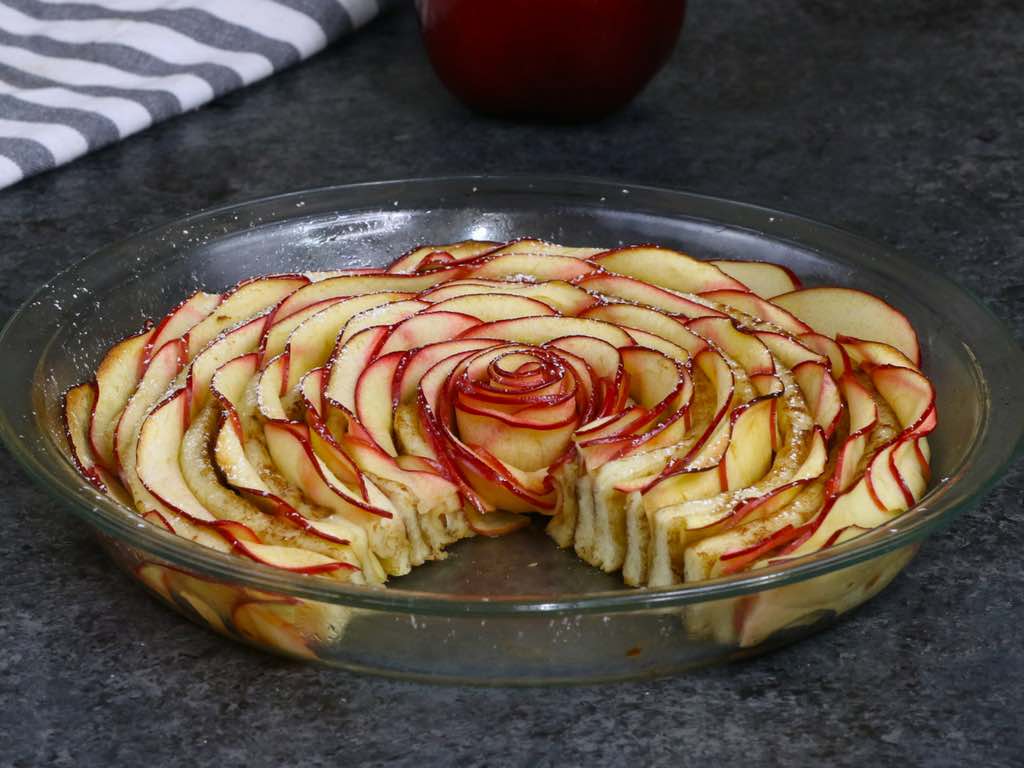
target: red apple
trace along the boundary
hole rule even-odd
[[[665,63],[677,40],[685,15],[686,0],[497,0],[417,0],[426,50],[439,77],[454,94],[475,109],[492,114],[576,120],[594,118],[621,108],[639,92]]]

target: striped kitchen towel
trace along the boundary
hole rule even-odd
[[[282,69],[319,51],[330,41],[374,18],[386,0],[0,0],[0,188],[64,163]]]

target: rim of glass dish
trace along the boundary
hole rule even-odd
[[[521,595],[460,595],[391,588],[383,589],[337,584],[325,579],[286,572],[209,549],[176,536],[138,518],[67,471],[70,461],[35,419],[32,438],[18,436],[10,409],[32,402],[32,378],[19,396],[0,401],[0,437],[28,475],[78,516],[112,538],[172,565],[214,579],[292,596],[365,609],[443,615],[474,615],[606,613],[668,607],[740,596],[805,580],[859,563],[913,543],[980,501],[1021,449],[1024,424],[1019,406],[1011,419],[992,420],[992,392],[1007,393],[1012,382],[1003,373],[1024,364],[1024,355],[998,318],[975,296],[937,274],[928,278],[968,301],[996,340],[1005,342],[1009,359],[999,370],[986,371],[970,346],[975,381],[984,397],[984,419],[964,460],[943,483],[931,489],[917,506],[888,523],[847,543],[751,573],[662,588],[632,588],[544,597]],[[610,210],[623,210],[604,201],[628,194],[629,210],[715,222],[827,254],[845,246],[847,260],[876,261],[880,258],[917,269],[912,261],[875,242],[836,227],[793,214],[757,205],[659,187],[584,177],[532,176],[448,176],[367,182],[295,191],[207,209],[145,230],[99,250],[63,269],[31,295],[0,329],[0,353],[8,348],[20,321],[43,296],[70,273],[131,244],[142,243],[183,227],[191,229],[222,216],[279,205],[282,213],[259,222],[266,226],[305,217],[295,202],[373,190],[448,190],[453,194],[484,196],[501,193],[544,194],[601,203]],[[243,221],[235,229],[223,230],[219,237],[231,236],[246,228]],[[990,459],[987,472],[978,471],[979,460]],[[44,349],[36,355],[34,370],[40,365]],[[652,208],[637,208],[637,203],[648,203]],[[357,205],[336,211],[361,210]]]

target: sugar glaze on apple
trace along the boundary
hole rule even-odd
[[[927,435],[937,424],[933,386],[922,372],[918,338],[904,315],[877,297],[842,287],[804,288],[787,268],[761,262],[702,261],[663,247],[577,248],[523,239],[503,244],[473,241],[418,247],[382,268],[254,277],[221,294],[197,292],[147,329],[112,347],[90,380],[67,391],[63,407],[70,456],[86,480],[154,524],[200,544],[281,569],[359,584],[381,584],[427,561],[443,559],[453,542],[476,535],[501,536],[542,515],[553,542],[631,585],[657,587],[739,573],[827,548],[885,523],[915,505],[929,483]],[[270,609],[242,610],[247,627]]]

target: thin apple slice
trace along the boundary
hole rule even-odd
[[[181,370],[185,353],[185,341],[178,339],[164,345],[153,357],[138,386],[118,418],[114,442],[120,479],[131,495],[137,511],[142,514],[159,506],[159,502],[147,491],[139,478],[136,468],[137,448],[139,429],[148,412],[164,395]]]
[[[738,363],[748,375],[775,374],[774,359],[766,346],[755,336],[741,332],[731,319],[707,317],[692,320],[687,322],[688,329],[721,349],[731,359]]]
[[[442,360],[457,355],[490,347],[493,343],[484,339],[462,339],[435,343],[409,352],[394,381],[391,395],[394,402],[399,404],[408,403],[414,399],[422,378],[429,369]]]
[[[395,351],[404,351],[425,346],[458,337],[464,332],[481,324],[480,320],[470,315],[454,312],[426,310],[422,313],[412,316],[393,325],[378,353],[382,356]]]
[[[414,274],[422,271],[426,268],[436,267],[438,263],[445,264],[452,264],[471,259],[499,248],[502,244],[497,242],[468,240],[445,245],[426,245],[417,247],[404,254],[389,265],[385,270],[391,274]],[[442,262],[430,257],[443,253],[449,258]]]
[[[286,347],[288,360],[287,376],[283,384],[282,395],[293,388],[305,373],[326,363],[336,346],[339,334],[356,315],[395,302],[404,302],[410,294],[395,292],[384,292],[341,299],[308,317],[288,336]],[[270,359],[269,346],[261,361]]]
[[[838,381],[849,416],[848,436],[836,454],[833,471],[829,481],[828,492],[831,497],[844,492],[855,482],[862,458],[867,450],[870,434],[879,422],[879,410],[870,392],[849,372]]]
[[[852,435],[871,428],[879,421],[879,408],[868,390],[853,373],[849,372],[837,382],[841,390],[843,399],[846,405],[849,416],[849,434]]]
[[[909,358],[893,346],[879,342],[869,341],[848,336],[839,335],[836,340],[848,354],[853,363],[860,367],[883,365],[892,365],[917,370],[918,366]]]
[[[373,326],[362,331],[338,346],[329,361],[327,383],[323,393],[325,402],[332,402],[350,412],[354,412],[356,388],[359,376],[376,356],[377,352],[388,335],[389,329],[385,326]]]
[[[727,289],[701,293],[701,297],[733,308],[757,320],[771,324],[791,335],[798,335],[812,331],[811,327],[799,320],[790,313],[771,302],[754,293]]]
[[[920,349],[917,335],[909,321],[903,314],[878,297],[855,289],[836,287],[814,287],[795,291],[772,298],[772,302],[788,311],[820,333],[833,337],[841,335],[886,343],[898,349],[919,366],[921,362]]]
[[[521,513],[536,512],[549,515],[554,513],[557,499],[553,487],[541,493],[535,486],[546,479],[547,473],[543,471],[527,473],[503,463],[480,446],[468,447],[449,434],[449,438],[455,446],[451,460],[459,475],[473,492],[471,498],[481,513],[499,510],[510,513]]]
[[[802,284],[798,277],[787,267],[769,262],[737,260],[711,260],[709,262],[728,275],[742,283],[760,297],[767,299],[802,288]]]
[[[104,493],[109,493],[112,479],[103,469],[97,465],[88,434],[89,426],[96,398],[96,387],[95,382],[90,381],[71,388],[64,394],[62,411],[64,431],[73,462],[81,475],[98,490]]]
[[[559,280],[550,280],[534,284],[525,283],[510,284],[510,288],[507,292],[517,295],[538,300],[553,308],[561,314],[569,316],[577,315],[586,308],[596,303],[596,299],[589,293],[567,282]]]
[[[398,454],[392,435],[392,423],[396,405],[393,395],[395,377],[401,363],[408,359],[403,349],[379,357],[364,369],[356,383],[355,396],[355,414],[360,423],[375,443],[389,455],[395,458]]]
[[[457,313],[475,318],[483,322],[493,322],[524,317],[557,314],[550,306],[539,300],[513,294],[491,293],[474,293],[449,298],[433,304],[425,313]]]
[[[804,481],[800,472],[820,469],[820,459],[809,468],[804,466],[812,457],[817,439],[793,376],[784,370],[780,375],[784,391],[756,400],[752,403],[770,403],[777,409],[759,426],[768,428],[767,439],[763,431],[760,445],[774,455],[770,469],[756,478],[749,473],[762,470],[764,457],[758,458],[756,442],[735,438],[735,430],[725,430],[695,456],[685,457],[681,466],[706,470],[717,455],[725,455],[725,472],[729,470],[727,452],[719,454],[716,445],[724,438],[736,453],[737,488],[733,491],[660,507],[650,519],[650,560],[647,569],[635,568],[635,572],[646,576],[651,586],[667,585],[677,579],[676,566],[683,558],[683,553],[693,542],[727,529],[738,504],[760,498],[791,483]],[[754,405],[738,406],[729,422],[738,421],[744,410]],[[779,423],[785,428],[780,441],[776,438]],[[731,486],[734,481],[730,476],[728,482]],[[720,488],[726,484],[720,480]],[[671,476],[671,467],[666,475]]]
[[[776,415],[776,401],[774,397],[765,397],[735,409],[730,416],[728,443],[718,462],[711,466],[672,472],[661,477],[644,492],[642,498],[645,509],[652,513],[664,507],[738,488],[743,488],[753,483],[766,473],[771,464]]]
[[[179,588],[176,593],[177,602],[179,605],[183,603],[203,622],[212,630],[230,637],[232,634],[219,611],[202,597],[187,588]]]
[[[348,550],[338,547],[365,538],[360,530],[354,530],[351,524],[343,520],[305,516],[295,506],[273,491],[250,461],[245,449],[245,435],[235,404],[240,401],[250,380],[257,370],[255,353],[231,361],[217,371],[211,386],[225,413],[225,418],[214,442],[214,458],[221,473],[228,483],[259,508],[283,521],[288,529],[273,529],[269,537],[270,543],[291,543],[303,533],[308,535],[301,539],[302,546],[338,560]]]
[[[298,608],[290,601],[253,600],[238,604],[231,612],[231,623],[244,638],[260,646],[268,647],[284,654],[303,659],[316,659],[317,655],[312,646],[312,640],[304,634],[298,622],[288,616],[298,612]],[[307,603],[307,610],[320,608],[322,604]]]
[[[224,429],[218,430],[218,410],[211,402],[196,416],[183,437],[180,459],[183,478],[202,505],[219,519],[239,522],[257,535],[262,543],[317,553],[328,561],[350,561],[352,556],[346,531],[329,522],[306,520],[293,508],[270,491],[246,459],[240,435],[236,430],[237,417],[231,413]],[[218,474],[218,467],[229,484],[238,489],[242,495],[238,495],[221,484]],[[214,455],[220,463],[216,469],[209,451],[210,443],[215,443]],[[245,554],[262,562],[269,562],[248,548]]]
[[[598,417],[586,423],[573,434],[579,446],[584,447],[588,444],[609,439],[613,439],[626,435],[634,435],[640,430],[655,422],[647,409],[636,405],[616,413]]]
[[[729,575],[740,572],[770,553],[790,543],[799,535],[800,529],[792,523],[787,523],[777,528],[775,527],[783,520],[793,518],[793,511],[787,510],[782,513],[756,522],[758,525],[753,529],[760,534],[772,530],[771,534],[757,541],[752,545],[726,552],[719,557],[720,571],[721,575]]]
[[[263,417],[268,420],[291,421],[284,400],[281,394],[288,364],[287,355],[280,355],[267,363],[263,370],[254,378],[258,410]]]
[[[926,439],[908,435],[897,440],[888,457],[888,471],[884,471],[873,462],[868,479],[873,496],[890,510],[899,511],[912,507],[923,494],[930,477],[930,469],[928,463],[929,450]]]
[[[489,446],[488,450],[504,464],[529,472],[546,468],[557,460],[567,449],[573,430],[578,423],[572,401],[567,402],[565,408],[544,404],[528,411],[505,416],[497,412],[478,410],[457,399],[455,404],[456,422],[460,437],[468,446]],[[555,419],[548,423],[546,416]]]
[[[249,353],[229,360],[216,370],[210,384],[210,393],[216,400],[238,432],[242,433],[242,428],[236,412],[236,404],[241,401],[245,391],[253,378],[259,371],[259,353]],[[244,433],[239,435],[244,439]]]
[[[422,259],[416,267],[415,272],[420,274],[441,269],[447,268],[456,263],[457,259],[449,253],[445,251],[438,251],[434,250],[424,255]]]
[[[192,418],[203,408],[210,398],[210,384],[217,369],[229,360],[257,350],[267,316],[258,316],[231,329],[211,342],[192,362],[186,375],[185,388],[188,400],[188,419]]]
[[[461,268],[455,268],[413,275],[398,274],[343,275],[312,283],[296,291],[285,299],[277,309],[275,315],[276,319],[281,320],[310,305],[331,298],[346,298],[384,292],[398,292],[415,293],[448,281],[462,274]]]
[[[800,344],[824,357],[828,360],[833,378],[837,380],[853,367],[850,359],[844,347],[828,336],[817,333],[807,333],[799,336],[797,340]]]
[[[158,501],[155,497],[151,497],[154,505],[160,508],[159,512],[154,508],[142,515],[143,519],[175,535],[216,551],[227,554],[235,551],[230,530],[226,528],[222,530],[212,524],[195,522]]]
[[[838,425],[843,412],[843,401],[840,390],[825,364],[808,359],[793,368],[792,373],[802,392],[816,423],[823,429],[826,440],[830,440]]]
[[[730,442],[717,469],[722,492],[746,488],[765,475],[771,465],[771,460],[774,450],[777,427],[777,396],[764,396],[748,403],[734,411]]]
[[[157,594],[170,604],[174,605],[174,598],[168,588],[166,581],[166,566],[161,565],[154,563],[144,562],[137,567],[134,572],[135,577],[151,590]]]
[[[241,541],[236,546],[253,560],[280,569],[310,575],[335,575],[340,571],[347,572],[346,577],[359,569],[359,565],[349,560],[336,560],[321,554],[300,548]]]
[[[792,369],[801,363],[807,361],[813,361],[823,363],[830,362],[827,356],[814,351],[795,340],[784,334],[767,331],[755,331],[753,335],[757,337],[769,350],[773,356],[787,368]]]
[[[465,263],[466,277],[473,279],[498,279],[512,281],[535,283],[551,280],[571,281],[595,272],[598,268],[592,263],[570,256],[551,255],[538,259],[535,255],[523,253],[509,253],[498,255],[486,255],[472,262]]]
[[[163,318],[155,327],[152,335],[147,342],[143,358],[143,367],[147,366],[154,353],[167,343],[183,336],[201,321],[207,318],[221,302],[223,298],[221,294],[213,294],[199,291],[181,303]]]
[[[530,238],[520,238],[500,246],[491,251],[489,255],[526,254],[536,257],[559,256],[567,256],[579,259],[588,259],[595,255],[602,253],[607,249],[602,248],[567,246],[550,243],[542,240]]]
[[[706,425],[700,424],[704,429],[692,444],[690,449],[680,461],[685,464],[706,460],[709,455],[720,456],[720,450],[718,446],[728,433],[731,412],[736,404],[737,376],[719,352],[709,348],[699,353],[694,359],[697,366],[710,382],[714,391],[714,405],[709,419]],[[627,490],[638,490],[636,487]]]
[[[402,301],[391,302],[361,312],[350,319],[337,340],[339,345],[343,345],[351,338],[367,329],[377,327],[386,327],[390,328],[403,321],[414,316],[422,310],[429,308],[430,304],[414,299]]]
[[[589,336],[603,340],[617,347],[630,346],[634,345],[634,339],[624,330],[608,323],[582,318],[541,316],[514,319],[479,325],[463,333],[459,338],[464,339],[480,338],[511,341],[538,346],[564,336]]]
[[[462,296],[494,293],[532,298],[531,294],[543,288],[552,287],[566,290],[566,295],[575,297],[584,292],[567,282],[559,280],[536,282],[505,280],[498,278],[487,278],[468,277],[450,281],[433,287],[417,294],[417,298],[433,303],[437,303]]]
[[[730,528],[772,515],[790,504],[806,487],[812,481],[821,480],[827,467],[829,457],[825,437],[821,428],[817,427],[813,432],[810,446],[798,470],[789,480],[764,493],[738,503],[724,522],[724,528]]]
[[[660,413],[670,408],[674,410],[681,406],[683,398],[679,395],[684,392],[689,381],[689,376],[683,362],[669,357],[657,351],[642,347],[627,347],[620,350],[621,360],[630,382],[629,394],[636,403],[654,413]]]
[[[657,310],[690,318],[709,316],[726,316],[722,312],[705,303],[698,297],[687,297],[642,281],[621,275],[603,272],[590,275],[576,282],[576,285],[604,297],[619,299],[630,304],[640,305]]]
[[[625,328],[634,340],[636,346],[647,348],[660,353],[674,360],[684,363],[693,356],[690,350],[680,345],[667,340],[660,336],[646,331],[634,328]],[[696,344],[706,344],[703,339],[696,338]]]
[[[466,523],[458,487],[440,475],[437,468],[427,465],[410,465],[408,456],[400,457],[401,464],[373,445],[358,438],[346,436],[339,440],[345,451],[388,497],[403,516],[410,544],[412,562],[441,557],[445,546],[473,533]],[[313,444],[318,453],[317,440],[320,433],[313,429]],[[420,551],[421,542],[428,550]]]
[[[264,426],[266,445],[275,464],[286,478],[316,504],[341,514],[346,519],[361,525],[368,525],[378,518],[393,519],[393,511],[388,501],[379,506],[362,499],[331,472],[324,462],[315,454],[309,443],[308,428],[304,425],[270,420]]]
[[[569,355],[574,359],[584,361],[595,377],[600,381],[612,382],[623,374],[621,355],[614,345],[591,336],[571,335],[564,336],[547,343],[545,346],[561,350]]]
[[[368,267],[353,267],[330,270],[324,270],[308,271],[300,273],[312,282],[317,282],[335,277],[354,275],[355,276],[381,274],[385,272],[384,268]]]
[[[279,320],[275,318],[275,312],[271,313],[265,325],[264,332],[259,344],[260,360],[268,360],[283,352],[293,331],[316,314],[345,300],[340,298],[329,298],[306,307],[299,311]]]
[[[451,280],[423,290],[416,294],[416,298],[433,303],[464,295],[499,292],[504,293],[523,287],[527,284],[509,282],[498,280],[471,278],[464,278]]]
[[[140,380],[146,345],[153,334],[153,330],[147,330],[119,342],[105,356],[96,371],[96,395],[89,427],[89,441],[97,464],[111,471],[117,470],[114,452],[114,438],[118,415],[122,412]]]
[[[186,334],[189,358],[194,357],[227,329],[249,320],[255,315],[268,311],[288,296],[309,283],[309,279],[301,275],[272,275],[242,282],[226,293],[214,312],[192,327]]]
[[[876,453],[864,475],[851,488],[834,499],[807,527],[809,532],[795,548],[785,553],[786,558],[793,558],[817,551],[833,542],[837,532],[852,525],[872,530],[910,507],[915,499],[907,497],[909,491],[904,476],[913,477],[920,474],[919,458],[916,451],[902,447],[914,438],[902,438],[887,445]]]
[[[680,252],[657,246],[633,246],[610,251],[594,257],[593,261],[608,271],[638,279],[650,284],[675,291],[693,294],[722,289],[746,290],[746,286],[709,262],[700,261]]]
[[[137,472],[147,490],[162,503],[191,521],[201,523],[215,522],[217,518],[200,503],[183,478],[179,462],[179,455],[188,417],[188,402],[186,390],[179,389],[154,408],[140,428],[137,450]]]
[[[455,280],[419,294],[419,299],[437,303],[461,296],[498,293],[537,300],[565,315],[576,315],[585,309],[597,303],[597,298],[581,288],[561,280],[551,280],[538,283],[517,283],[494,280]],[[533,314],[546,314],[545,311]]]
[[[226,626],[233,607],[238,601],[246,598],[247,590],[241,587],[200,577],[180,569],[169,567],[163,567],[163,579],[167,589],[179,606],[184,603],[186,607],[196,612],[201,620],[206,621],[214,629],[232,634]]]
[[[403,575],[411,568],[408,539],[402,518],[397,516],[389,499],[371,483],[366,483],[369,499],[362,501],[338,479],[312,449],[307,426],[303,425],[272,421],[264,424],[263,429],[267,448],[274,464],[285,478],[296,487],[312,502],[333,512],[365,530],[371,550],[389,575]]]
[[[695,354],[708,346],[704,340],[689,330],[682,320],[648,307],[628,304],[608,304],[593,307],[582,313],[581,317],[597,320],[630,330],[634,329],[648,332],[668,341],[686,350],[687,356]],[[685,361],[686,357],[679,359]]]
[[[937,422],[934,388],[929,380],[917,370],[889,365],[881,365],[870,368],[869,375],[872,382],[878,392],[893,409],[905,434],[920,436],[932,432]]]

